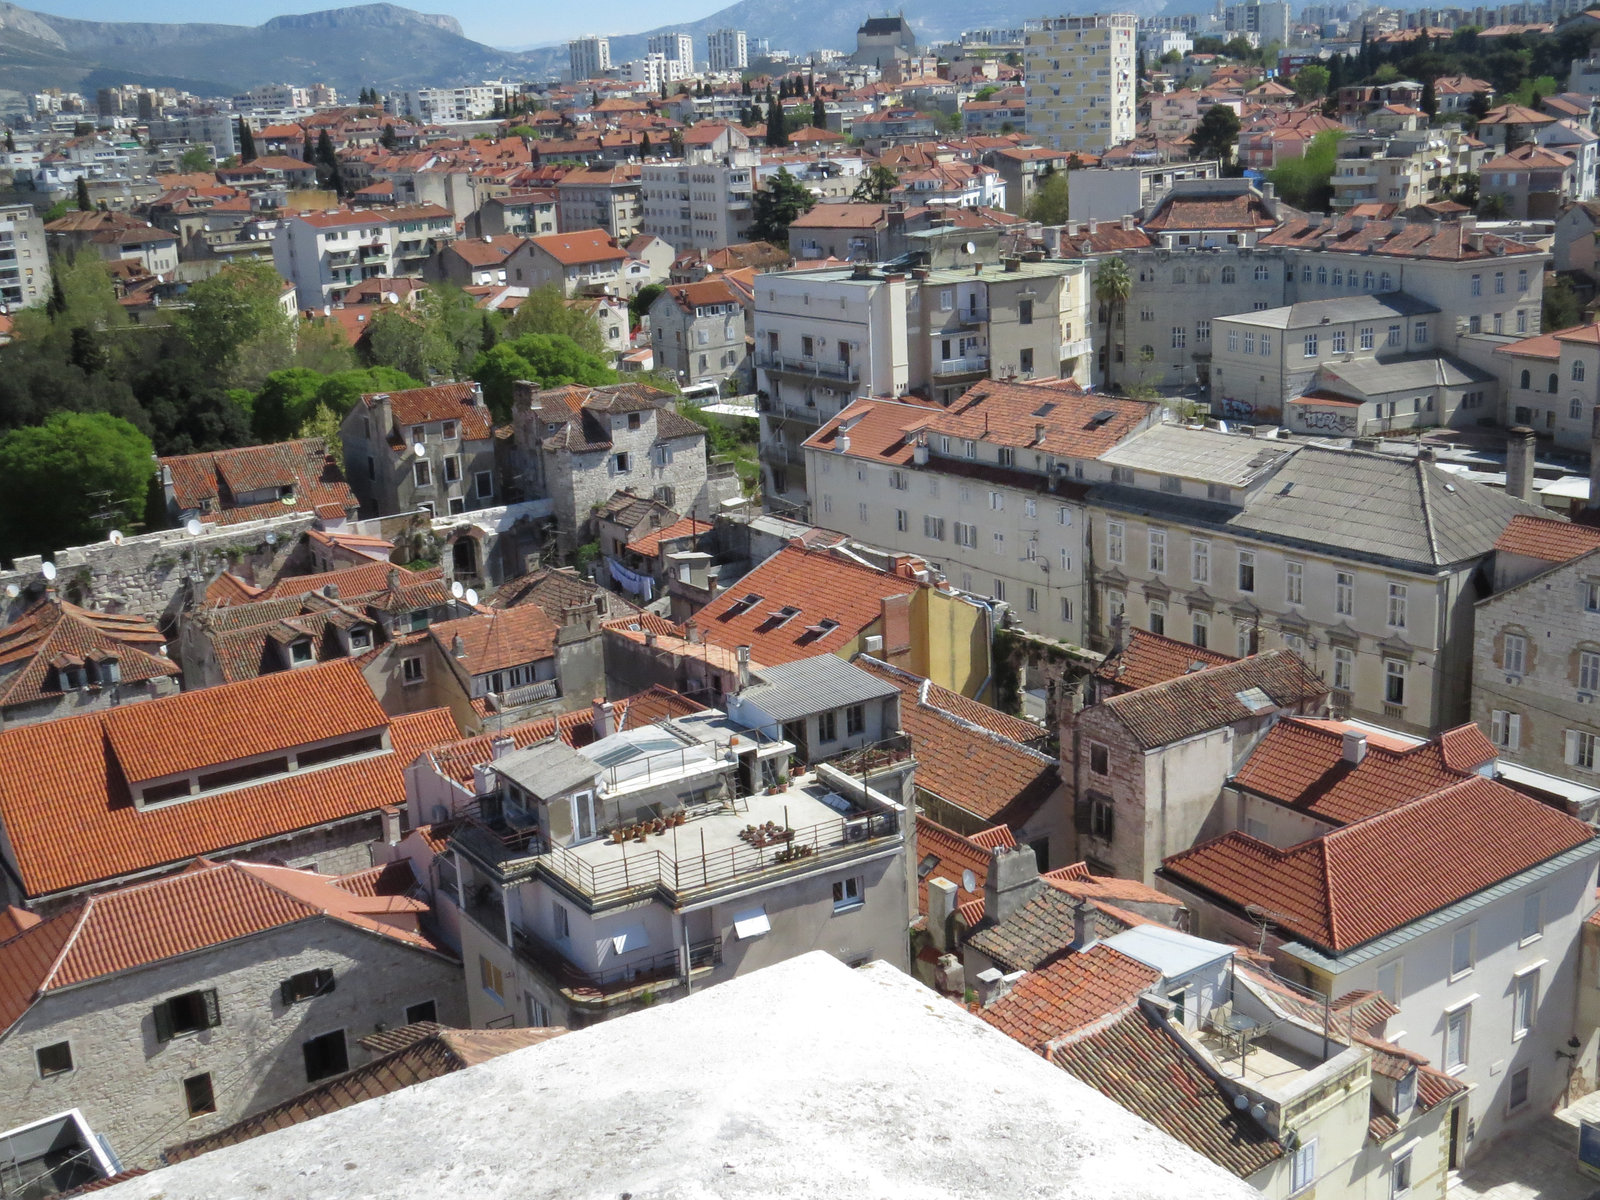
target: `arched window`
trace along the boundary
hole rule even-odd
[[[1154,346],[1146,344],[1140,348],[1141,359],[1147,361],[1153,361],[1155,354]]]
[[[1574,421],[1581,420],[1583,414],[1582,409],[1582,400],[1578,397],[1574,397],[1570,399],[1569,418]]]
[[[1223,268],[1221,272],[1221,284],[1234,284],[1236,281],[1236,272],[1233,267],[1229,266]]]
[[[1574,361],[1571,367],[1571,377],[1574,382],[1583,382],[1585,378],[1585,366],[1583,362],[1579,361]]]
[[[1364,273],[1364,288],[1370,292],[1374,286],[1374,274],[1369,270]]]
[[[1558,377],[1556,373],[1550,373],[1548,380],[1548,392],[1555,393],[1558,387]]]
[[[1520,387],[1525,390],[1531,388],[1531,376],[1529,370],[1522,370],[1520,378]]]
[[[1184,268],[1180,267],[1176,267],[1173,271],[1172,280],[1174,284],[1181,284],[1185,282],[1186,278]]]
[[[1253,277],[1256,282],[1265,282],[1269,280],[1269,270],[1267,266],[1258,264],[1254,269]]]

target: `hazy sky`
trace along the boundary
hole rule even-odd
[[[635,33],[664,24],[668,16],[663,5],[642,0],[617,0],[604,6],[604,18],[594,19],[590,5],[541,2],[530,4],[508,3],[502,0],[400,0],[405,8],[456,16],[468,37],[500,48],[559,41],[585,33]],[[360,0],[231,0],[227,4],[201,6],[179,0],[20,0],[22,7],[79,19],[163,22],[208,21],[255,25],[277,15],[348,6]],[[730,0],[674,0],[671,14],[684,21],[696,20],[726,6]]]

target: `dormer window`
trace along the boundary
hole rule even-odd
[[[299,665],[311,662],[314,656],[310,638],[302,638],[291,643],[289,649],[291,665]]]
[[[1396,1084],[1395,1094],[1394,1114],[1397,1118],[1403,1116],[1415,1106],[1417,1087],[1417,1071],[1413,1065]]]
[[[349,631],[349,644],[352,652],[369,650],[372,645],[372,630],[366,626],[357,626]]]

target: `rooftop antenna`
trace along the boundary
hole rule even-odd
[[[265,535],[264,541],[267,545],[272,546],[277,543],[277,534],[273,531],[268,531]]]
[[[973,870],[969,868],[963,870],[962,879],[962,888],[969,893],[977,893],[977,883],[975,874]]]

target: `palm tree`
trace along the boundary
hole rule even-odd
[[[1115,318],[1121,313],[1131,294],[1131,278],[1126,264],[1121,258],[1109,258],[1099,264],[1093,283],[1094,297],[1105,313],[1106,326],[1104,384],[1108,391],[1113,388],[1112,365],[1115,360],[1113,341],[1113,329]]]

